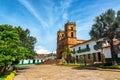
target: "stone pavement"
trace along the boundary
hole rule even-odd
[[[120,70],[108,70],[104,69],[106,70],[100,69],[97,70],[93,69],[84,69],[77,67],[68,67],[64,66],[48,65],[32,65],[30,66],[25,67],[20,68],[16,74],[16,75],[13,80],[120,80]]]

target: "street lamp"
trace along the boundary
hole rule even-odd
[[[86,55],[82,55],[84,56],[84,61],[86,67],[86,57],[85,59]]]

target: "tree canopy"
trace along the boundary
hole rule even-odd
[[[71,61],[73,57],[75,57],[73,52],[71,51],[70,50],[67,46],[66,51],[65,50],[62,54],[62,59],[63,57],[66,61],[67,59],[67,63],[71,63],[69,62]]]
[[[95,18],[95,22],[92,26],[92,28],[89,34],[90,34],[91,38],[94,39],[106,38],[107,39],[119,38],[120,34],[120,11],[116,11],[118,12],[116,14],[115,11],[111,9],[108,10]]]
[[[111,54],[112,56],[112,62],[114,66],[116,63],[115,56],[115,52],[113,48],[113,39],[116,38],[120,38],[120,10],[116,12],[114,10],[110,9],[106,11],[100,15],[95,18],[95,22],[92,26],[90,33],[89,33],[92,39],[97,40],[102,38],[110,43]]]
[[[32,36],[30,36],[30,30],[28,29],[24,30],[19,26],[20,27],[16,27],[17,31],[18,31],[19,37],[22,43],[22,46],[28,49],[30,52],[29,58],[33,58],[33,56],[35,53],[34,49],[34,45],[36,42],[36,38]]]
[[[10,25],[4,24],[6,25],[0,25],[0,67],[3,66],[3,67],[1,68],[6,69],[7,66],[11,65],[16,64],[17,61],[17,64],[19,60],[29,58],[30,56],[34,56],[30,54],[34,54],[34,45],[36,41],[36,39],[34,37],[30,36],[27,35],[29,34],[25,31],[28,29],[24,30],[20,27],[14,27]],[[20,28],[21,30],[21,32],[17,30]],[[25,44],[24,41],[24,40],[26,40]],[[26,46],[23,45],[28,45]],[[22,35],[23,34],[25,35]]]

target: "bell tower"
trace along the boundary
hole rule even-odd
[[[57,41],[59,41],[63,39],[65,37],[64,32],[65,31],[59,30],[57,34]]]
[[[76,38],[76,23],[71,22],[67,22],[65,25],[65,36],[68,38]]]
[[[63,47],[64,43],[64,40],[63,40],[65,37],[64,31],[60,30],[57,32],[57,58],[60,59],[62,58],[62,53],[64,50],[63,51],[64,47],[63,49],[64,45]]]
[[[65,29],[65,40],[66,38],[65,42],[66,40],[66,44],[70,49],[71,46],[76,44],[76,23],[72,22],[67,22],[64,27]]]
[[[57,33],[57,58],[60,59],[62,58],[62,53],[66,51],[67,48],[71,49],[71,46],[75,45],[76,43],[77,45],[76,32],[76,23],[72,22],[67,22],[64,26],[64,30],[62,31],[63,30],[59,30]]]

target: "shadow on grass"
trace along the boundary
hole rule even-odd
[[[78,67],[74,67],[71,69],[82,70],[98,70],[98,68],[93,66],[80,66]]]
[[[115,72],[120,72],[120,69],[104,69],[94,66],[82,66],[80,67],[74,67],[71,69],[82,70],[91,70],[92,71],[93,70],[102,71]]]

